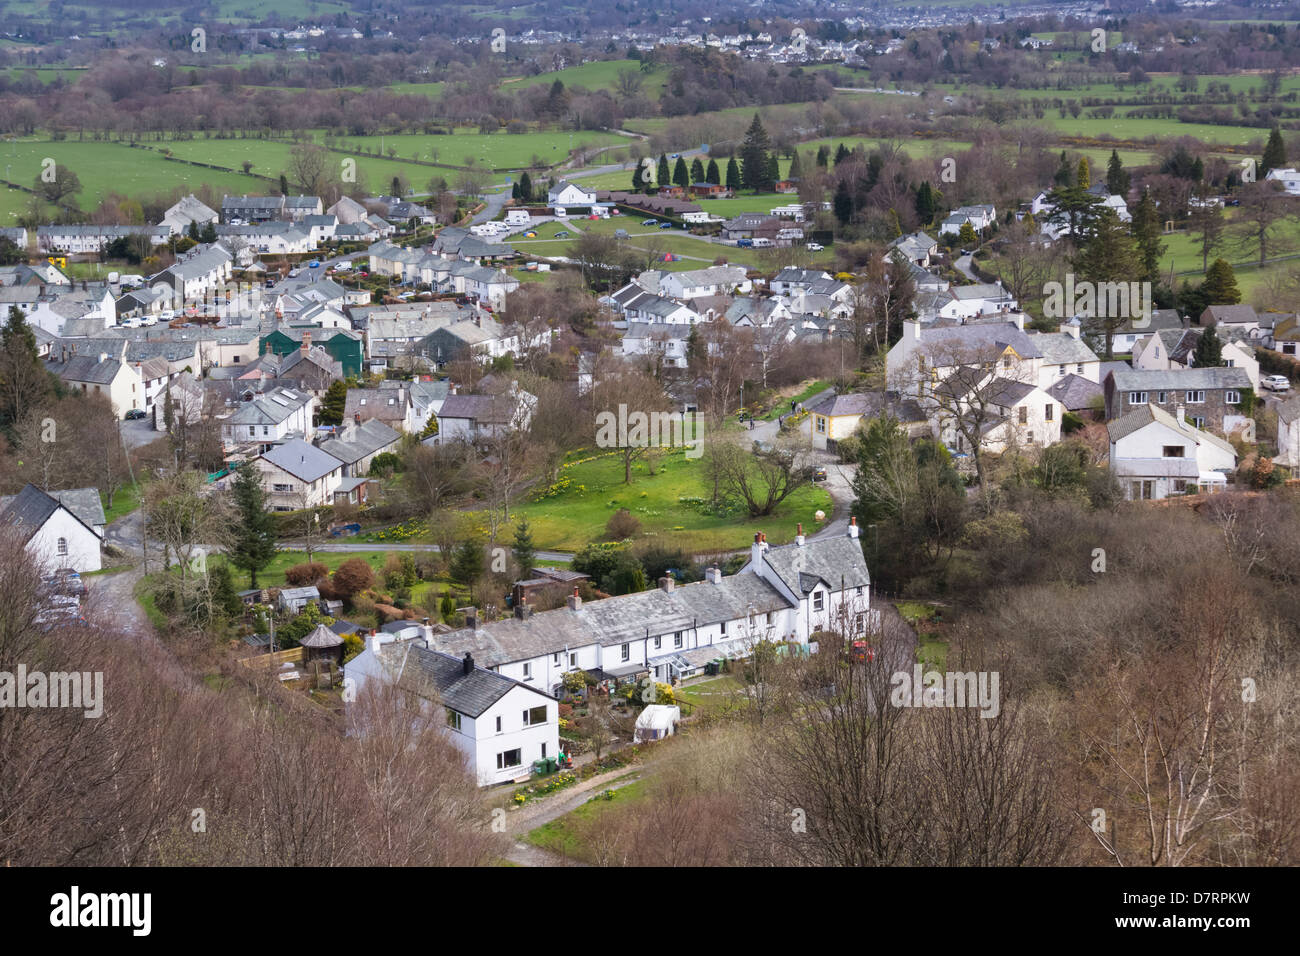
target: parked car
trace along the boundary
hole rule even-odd
[[[556,239],[561,239],[568,238],[571,234],[566,230],[561,230],[556,233],[555,236]]]
[[[824,245],[814,242],[806,242],[806,248],[810,251],[820,251],[824,250]]]
[[[139,420],[147,417],[147,413],[141,409],[131,409],[126,412],[124,418],[126,420]]]
[[[160,317],[150,314],[140,317],[140,326],[152,326],[157,324]]]
[[[313,260],[308,263],[308,267],[312,269],[319,268],[322,263],[318,260]]]
[[[653,226],[657,225],[658,221],[653,218],[649,218],[642,220],[641,225],[646,226]]]
[[[752,238],[742,238],[737,240],[736,245],[739,247],[752,247],[754,244]]]
[[[1278,375],[1269,375],[1262,379],[1261,384],[1263,388],[1273,391],[1286,391],[1290,389],[1291,385],[1290,381],[1286,376]]]
[[[815,482],[827,480],[827,469],[824,467],[818,467],[813,470],[812,479]]]
[[[672,222],[662,222],[658,225],[660,229],[669,229],[673,228]]]
[[[86,594],[87,590],[78,571],[64,568],[56,571],[43,581],[52,593],[51,603],[57,605],[79,604],[78,599]]]
[[[297,278],[300,274],[300,270],[295,268],[290,270],[288,274],[288,278]]]

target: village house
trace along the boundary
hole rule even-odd
[[[1204,332],[1202,329],[1169,329],[1137,340],[1132,349],[1132,364],[1135,369],[1152,370],[1182,369],[1195,367],[1195,350]],[[1221,359],[1226,367],[1245,369],[1250,379],[1251,388],[1259,390],[1259,364],[1254,355],[1254,347],[1236,338],[1231,338],[1221,342]]]
[[[253,465],[261,475],[270,511],[290,511],[323,506],[332,502],[334,493],[343,477],[343,462],[301,438],[296,437],[274,446],[253,459]]]
[[[557,699],[536,685],[518,681],[478,665],[469,651],[458,657],[430,648],[432,633],[416,624],[369,636],[365,650],[345,666],[345,672],[359,694],[374,680],[392,684],[402,693],[421,699],[425,708],[441,708],[441,713],[432,713],[457,748],[464,754],[466,765],[481,787],[529,777],[534,760],[556,757],[560,749]],[[360,731],[364,745],[364,727]]]
[[[246,443],[256,443],[264,447],[294,438],[302,438],[312,433],[315,400],[311,394],[280,387],[262,396],[240,405],[235,412],[222,421],[223,442],[228,449]]]
[[[34,560],[46,571],[66,568],[82,573],[97,571],[103,567],[101,549],[104,536],[105,520],[97,489],[90,488],[48,493],[28,483],[16,496],[0,501],[0,526],[16,534]]]
[[[527,430],[538,397],[518,387],[517,382],[512,382],[510,387],[499,394],[453,394],[447,396],[438,415],[439,433],[425,442],[431,444],[439,444],[456,440],[475,442],[495,438],[509,431]]]
[[[1251,387],[1249,374],[1242,368],[1213,367],[1209,368],[1172,368],[1167,370],[1119,369],[1112,371],[1103,381],[1107,421],[1119,418],[1138,408],[1154,403],[1166,409],[1185,405],[1188,421],[1194,426],[1226,435],[1244,423],[1246,417],[1242,409],[1242,394]]]
[[[46,369],[60,379],[68,389],[86,394],[102,394],[109,402],[116,417],[121,418],[128,410],[144,408],[145,400],[144,388],[139,372],[127,359],[127,342],[120,341],[111,353],[106,347],[96,352],[76,355],[64,346],[46,362]]]
[[[158,223],[159,227],[167,229],[170,235],[178,236],[187,232],[192,224],[201,231],[205,226],[218,224],[220,218],[218,213],[190,193],[167,209],[162,220]]]
[[[1232,445],[1224,439],[1196,427],[1187,421],[1183,404],[1179,401],[1172,414],[1154,403],[1136,407],[1107,425],[1110,447],[1110,467],[1129,500],[1160,500],[1170,495],[1199,490],[1220,490],[1226,486],[1227,476],[1236,466],[1236,454]]]
[[[320,443],[319,448],[342,462],[342,474],[343,478],[363,477],[369,474],[370,466],[376,455],[395,450],[401,437],[400,433],[376,418],[372,418],[359,423],[355,421],[344,423],[335,437]]]

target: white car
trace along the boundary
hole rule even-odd
[[[810,251],[821,251],[825,248],[823,245],[815,242],[806,242],[806,248]]]
[[[1290,389],[1291,385],[1290,381],[1286,376],[1278,375],[1271,375],[1264,378],[1261,382],[1263,388],[1273,391],[1286,391]]]

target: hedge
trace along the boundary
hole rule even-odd
[[[1278,374],[1287,376],[1290,381],[1295,382],[1300,381],[1300,361],[1271,349],[1257,348],[1255,352],[1255,356],[1260,366],[1260,370],[1269,374]]]

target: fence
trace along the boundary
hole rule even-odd
[[[298,646],[287,650],[241,658],[239,662],[248,668],[265,668],[276,667],[285,663],[300,663],[304,660],[305,648]]]

